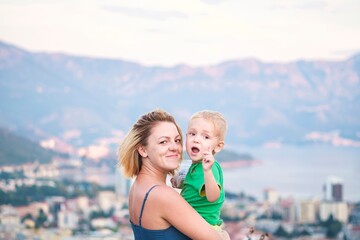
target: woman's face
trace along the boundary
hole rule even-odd
[[[170,171],[175,169],[179,166],[181,159],[181,154],[183,150],[183,147],[181,143],[181,137],[174,123],[168,122],[161,122],[154,126],[148,139],[148,144],[144,150],[146,151],[147,157],[155,168],[157,168],[159,171],[168,173]]]

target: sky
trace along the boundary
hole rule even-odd
[[[31,51],[40,52],[64,53],[74,55],[118,59],[135,62],[145,65],[173,66],[179,64],[186,64],[194,66],[212,65],[231,60],[253,58],[266,62],[285,62],[299,60],[342,60],[360,52],[360,0],[354,0],[201,0],[141,0],[135,1],[109,0],[0,0],[0,40]]]

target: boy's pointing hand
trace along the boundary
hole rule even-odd
[[[211,169],[213,164],[215,160],[210,147],[208,147],[208,150],[203,152],[202,166],[203,166],[204,171],[212,170]]]

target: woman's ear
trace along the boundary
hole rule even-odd
[[[214,150],[215,153],[219,153],[223,148],[224,146],[224,142],[222,141],[220,141],[216,146]]]
[[[147,157],[147,153],[145,147],[143,146],[139,146],[137,149],[139,153],[143,158]]]

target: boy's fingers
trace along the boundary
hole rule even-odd
[[[204,155],[203,162],[206,163],[210,162],[210,160],[205,156]]]
[[[208,150],[203,152],[203,156],[204,156],[212,154],[211,147],[210,146],[206,149]]]
[[[212,150],[210,146],[208,148],[208,153],[212,155]]]

